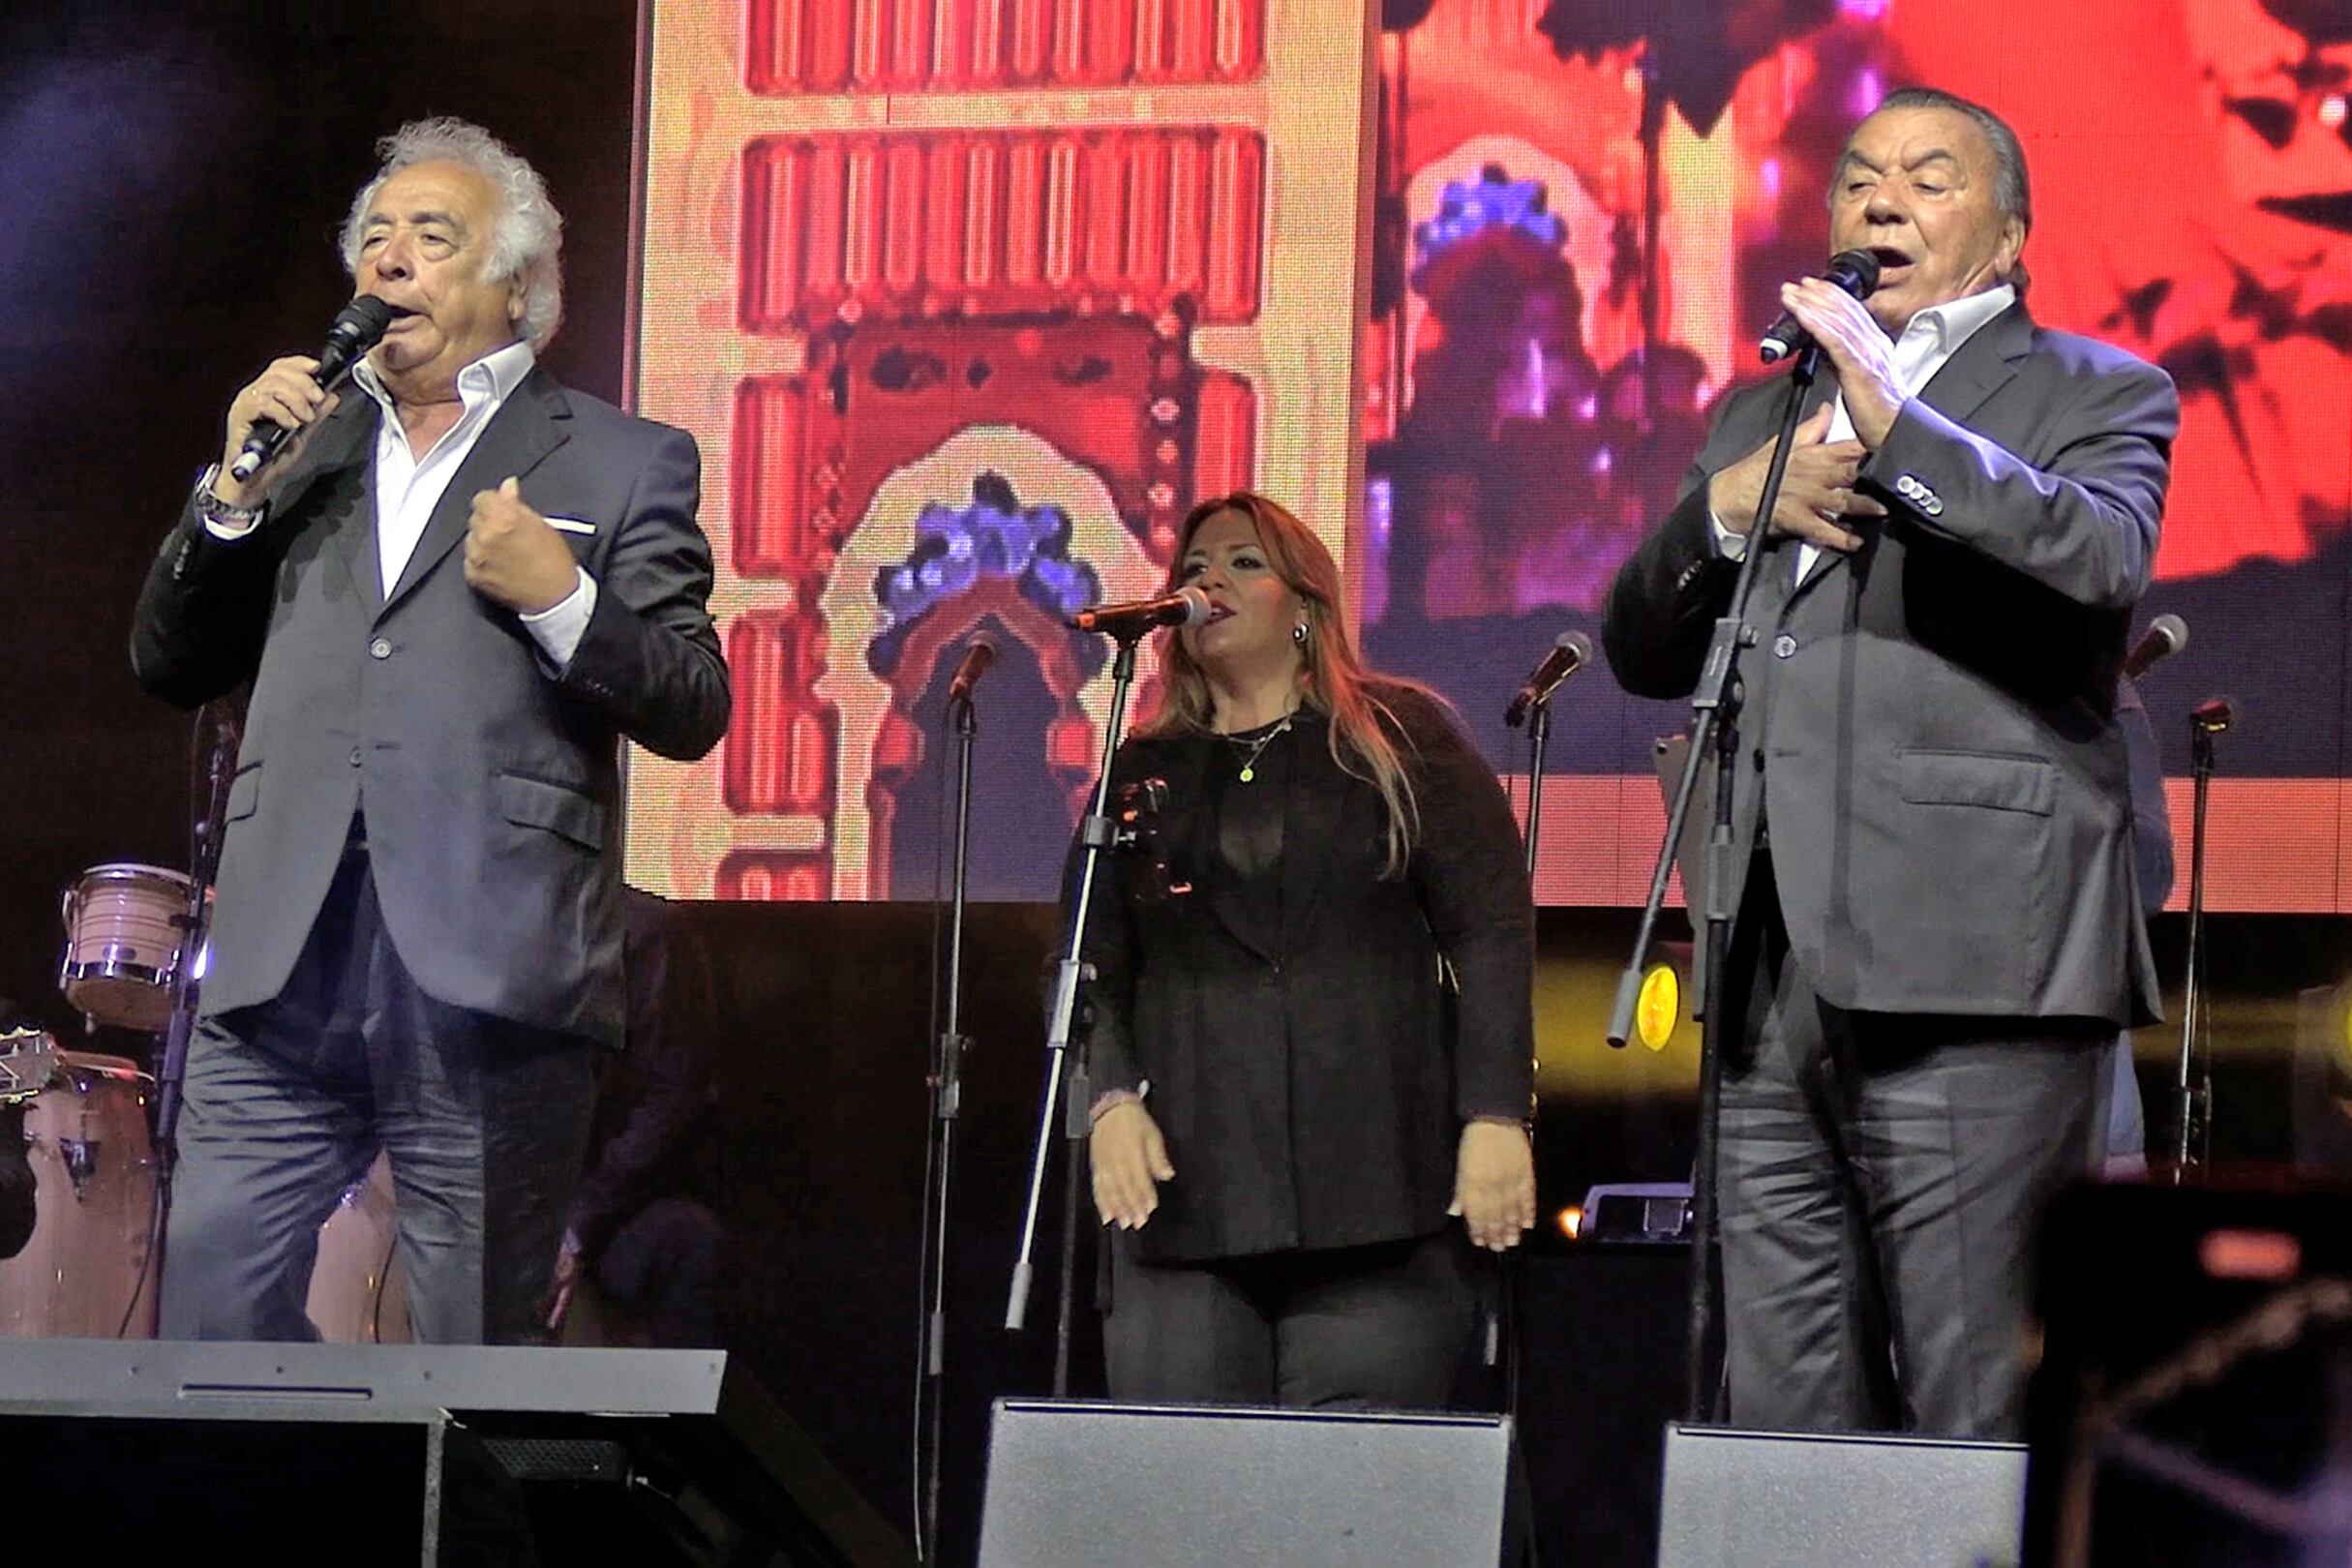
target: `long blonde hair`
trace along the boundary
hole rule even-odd
[[[1382,797],[1387,814],[1387,875],[1401,875],[1419,831],[1418,806],[1398,742],[1410,743],[1402,721],[1389,704],[1370,688],[1375,678],[1384,688],[1416,690],[1441,701],[1413,682],[1370,673],[1354,648],[1341,611],[1342,579],[1337,563],[1321,539],[1288,509],[1258,494],[1245,491],[1198,502],[1184,518],[1166,581],[1170,592],[1183,582],[1185,558],[1199,528],[1221,511],[1234,510],[1249,518],[1276,574],[1302,601],[1308,632],[1302,651],[1299,692],[1302,705],[1327,715],[1331,756],[1342,769],[1373,785]],[[1150,737],[1214,733],[1214,708],[1207,676],[1172,630],[1161,645],[1161,703],[1136,733]]]

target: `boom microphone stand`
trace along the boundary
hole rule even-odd
[[[238,718],[225,700],[200,709],[192,739],[192,751],[201,751],[201,803],[192,818],[190,878],[187,906],[175,921],[183,934],[171,982],[171,1007],[159,1064],[154,1134],[155,1187],[147,1257],[118,1330],[117,1339],[127,1333],[151,1278],[160,1282],[176,1163],[176,1125],[180,1108],[187,1057],[195,1024],[199,978],[196,971],[205,956],[212,890],[217,873],[227,800],[242,729]]]
[[[958,746],[955,825],[944,1025],[936,1040],[929,1081],[931,1115],[926,1152],[923,1265],[928,1274],[920,1362],[923,1384],[918,1418],[921,1424],[919,1557],[925,1562],[938,1561],[938,1518],[943,1463],[946,1323],[945,1290],[954,1127],[960,1111],[960,1067],[973,1041],[960,1032],[961,971],[966,919],[974,743],[978,728],[968,680],[947,705]]]
[[[1719,1026],[1730,1027],[1724,1013],[1730,930],[1734,914],[1727,893],[1733,880],[1733,797],[1741,691],[1737,678],[1738,653],[1757,640],[1744,618],[1768,544],[1770,528],[1804,401],[1817,377],[1821,350],[1810,343],[1794,355],[1777,437],[1729,610],[1714,624],[1713,636],[1691,701],[1694,713],[1690,741],[1630,960],[1619,980],[1607,1038],[1613,1047],[1623,1048],[1631,1035],[1640,987],[1703,762],[1711,747],[1716,769],[1712,823],[1704,862],[1705,920],[1698,1137],[1693,1183],[1693,1249],[1686,1354],[1686,1419],[1704,1422],[1715,1414],[1715,1380],[1708,1376],[1708,1355],[1714,1325],[1713,1266],[1720,1061]]]
[[[2210,1144],[2212,1099],[2210,1055],[2198,1045],[2203,1023],[2204,933],[2203,928],[2204,881],[2209,791],[2216,761],[2215,739],[2234,723],[2234,708],[2228,698],[2213,698],[2190,712],[2193,792],[2187,946],[2181,1041],[2176,1066],[2173,1183],[2180,1186],[2191,1166],[2204,1163]]]
[[[1008,1332],[1023,1329],[1034,1278],[1033,1253],[1045,1175],[1055,1133],[1055,1121],[1066,1073],[1070,1079],[1071,1131],[1087,1112],[1083,1068],[1070,1053],[1070,1040],[1082,973],[1081,951],[1102,855],[1116,843],[1117,827],[1109,812],[1112,763],[1122,739],[1139,639],[1153,627],[1146,621],[1103,621],[1095,627],[1117,639],[1112,699],[1094,796],[1081,827],[1082,869],[1056,977],[1048,1033],[1045,1082],[1034,1143],[1021,1234],[1005,1321]],[[1054,1389],[1056,1398],[1067,1396],[1072,1259],[1074,1255],[1075,1142],[1070,1186],[1065,1204],[1064,1260]]]

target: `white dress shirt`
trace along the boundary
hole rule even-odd
[[[376,534],[381,592],[389,598],[450,483],[495,415],[536,364],[530,345],[519,342],[498,348],[462,369],[457,378],[462,416],[420,457],[413,452],[393,401],[370,361],[364,359],[353,369],[352,379],[382,409],[375,448]],[[596,585],[583,568],[578,568],[573,593],[545,611],[519,617],[556,672],[566,667],[586,629],[595,602]],[[208,523],[207,528],[218,536],[231,539],[251,530],[226,528]]]
[[[1917,312],[1896,341],[1893,352],[1895,374],[1906,397],[1916,396],[1970,337],[2015,303],[2016,293],[2012,286],[2003,285],[1989,290]],[[1854,438],[1854,430],[1841,388],[1835,397],[1831,421],[1824,442],[1836,443]],[[1733,532],[1711,515],[1719,550],[1735,560],[1745,554],[1746,536]],[[1794,581],[1802,582],[1822,554],[1822,547],[1800,540]]]

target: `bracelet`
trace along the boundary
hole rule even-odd
[[[241,531],[256,526],[267,510],[267,503],[253,507],[241,507],[223,501],[212,489],[220,475],[220,465],[216,462],[207,467],[197,484],[195,496],[195,505],[201,521],[233,531]]]

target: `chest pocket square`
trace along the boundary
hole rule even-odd
[[[588,520],[568,516],[547,515],[545,519],[549,526],[560,531],[583,536],[593,536],[599,531],[598,525]]]

